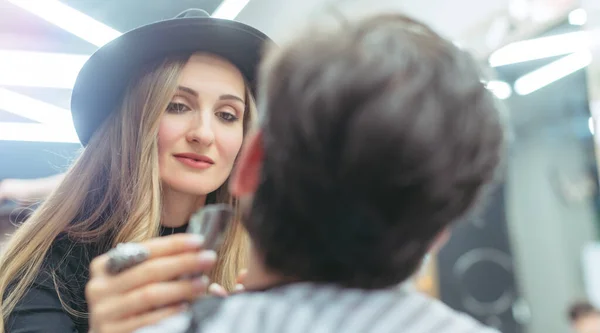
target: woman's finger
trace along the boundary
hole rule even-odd
[[[140,243],[143,246],[149,251],[149,260],[162,257],[171,256],[191,251],[196,251],[200,249],[204,241],[201,235],[182,233],[156,238]],[[91,277],[106,275],[108,274],[106,268],[109,258],[107,254],[104,254],[91,261],[90,270]]]
[[[239,284],[244,284],[244,282],[248,274],[248,270],[246,269],[241,269],[236,280],[236,283]]]
[[[216,283],[211,283],[208,290],[209,294],[210,294],[214,296],[224,297],[228,296],[228,292],[220,285]]]
[[[120,333],[131,333],[143,327],[153,325],[165,319],[183,311],[187,308],[186,305],[174,305],[172,306],[166,307],[149,312],[142,315],[132,317],[125,320],[113,323],[102,328],[101,332]]]
[[[217,257],[217,253],[211,250],[194,252],[177,255],[178,256],[163,257],[147,261],[141,264],[123,272],[113,277],[117,290],[121,292],[132,290],[140,286],[158,282],[174,280],[183,276],[206,272],[212,269],[216,263]]]
[[[143,315],[144,313],[173,304],[193,301],[206,293],[210,282],[207,277],[203,277],[192,280],[185,280],[170,282],[157,283],[145,286],[118,297],[114,297],[94,307],[93,310],[94,317],[105,322],[116,321],[133,316]]]
[[[167,257],[163,257],[146,261],[121,273],[114,276],[97,277],[91,280],[88,284],[88,302],[93,302],[98,297],[102,298],[112,295],[118,295],[138,288],[150,284],[175,280],[187,275],[193,275],[208,271],[213,268],[216,262],[216,253],[213,251],[202,251],[198,252],[193,252]]]

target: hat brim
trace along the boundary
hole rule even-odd
[[[243,23],[227,20],[206,17],[180,18],[153,23],[127,32],[97,50],[84,65],[79,73],[73,89],[71,100],[71,112],[75,128],[81,143],[85,146],[97,128],[118,105],[131,79],[137,75],[142,68],[150,63],[175,54],[201,52],[207,52],[225,58],[237,67],[248,82],[252,91],[256,92],[256,76],[265,43],[271,41],[265,34]]]

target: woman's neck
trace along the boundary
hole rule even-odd
[[[186,224],[193,213],[204,205],[206,200],[206,196],[191,195],[187,193],[184,193],[165,187],[163,191],[162,204],[162,216],[161,220],[164,227],[180,227]]]

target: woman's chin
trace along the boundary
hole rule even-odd
[[[182,194],[186,194],[192,196],[205,196],[217,190],[219,186],[216,185],[212,186],[206,186],[209,184],[204,183],[195,185],[191,182],[185,183],[183,182],[179,183],[172,184],[167,185],[171,190]]]

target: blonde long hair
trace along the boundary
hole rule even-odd
[[[38,275],[50,248],[59,235],[66,235],[77,242],[99,244],[107,249],[121,242],[140,242],[159,235],[161,211],[161,186],[158,168],[157,136],[160,117],[175,93],[179,76],[189,57],[176,57],[149,68],[126,90],[119,112],[113,112],[93,136],[89,143],[67,173],[62,183],[12,236],[4,248],[0,258],[0,293],[3,297],[0,333],[5,331],[4,325],[10,314]],[[239,222],[239,205],[229,194],[226,182],[211,195],[218,202],[226,202],[235,206],[238,217],[228,230],[216,267],[211,273],[212,279],[229,290],[233,290],[238,271],[246,265],[248,239],[245,231]],[[256,109],[251,93],[246,89],[246,111],[244,115],[244,135],[256,119]],[[74,310],[61,301],[66,311],[76,316],[87,316]],[[54,276],[55,286],[58,291],[60,282]]]

